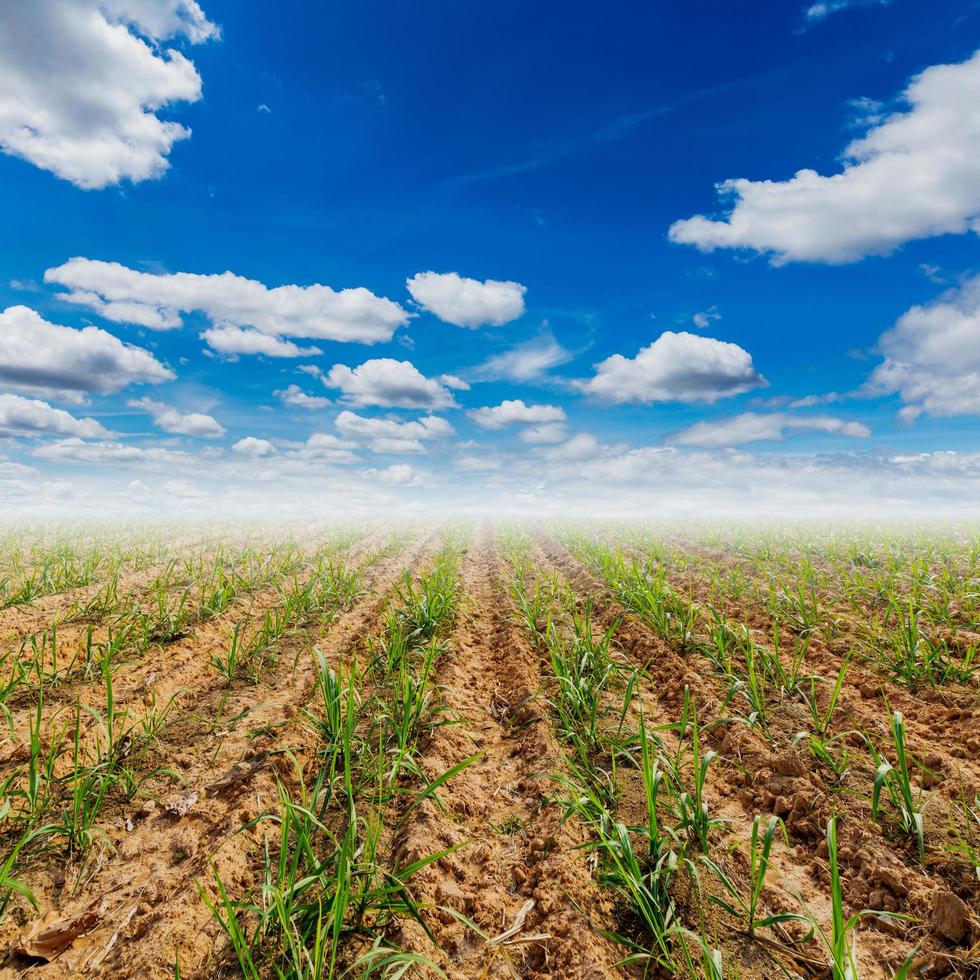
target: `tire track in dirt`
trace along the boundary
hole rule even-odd
[[[249,702],[248,729],[238,726],[219,734],[217,745],[191,741],[191,733],[177,757],[183,764],[188,790],[174,795],[173,802],[187,802],[195,790],[201,794],[182,816],[153,805],[119,817],[110,831],[117,853],[105,859],[79,892],[57,906],[59,918],[108,902],[98,925],[42,970],[46,978],[84,974],[130,978],[172,978],[177,954],[184,977],[215,975],[225,936],[198,894],[198,879],[214,898],[212,864],[233,896],[245,895],[256,883],[255,855],[263,837],[259,831],[237,833],[243,825],[276,806],[276,779],[292,780],[290,765],[283,757],[270,755],[288,747],[302,755],[313,741],[299,712],[313,694],[313,659],[268,685],[255,685],[242,689],[234,707],[240,716]],[[435,551],[431,533],[369,569],[365,596],[350,609],[332,618],[314,640],[328,658],[346,656],[372,628],[403,569],[416,567]],[[197,714],[206,717],[223,695],[217,688],[200,698]],[[0,972],[0,977],[21,976],[23,963]],[[308,641],[311,628],[289,640],[292,647]],[[46,893],[53,898],[65,884],[56,877]],[[9,949],[13,944],[4,927],[0,940]],[[41,906],[49,908],[56,903],[48,899]],[[230,778],[228,787],[215,786]]]
[[[612,925],[609,902],[594,883],[583,852],[575,849],[585,838],[571,821],[561,827],[558,808],[547,801],[555,785],[548,775],[562,770],[562,756],[549,726],[535,702],[542,685],[531,650],[514,625],[506,575],[507,566],[495,549],[492,528],[483,524],[461,562],[463,603],[436,676],[443,703],[460,721],[436,728],[426,741],[420,763],[430,779],[478,752],[481,757],[439,790],[444,809],[428,799],[415,808],[397,838],[394,864],[401,866],[458,845],[463,847],[413,876],[411,890],[416,900],[431,909],[425,917],[441,948],[436,952],[416,922],[404,921],[392,938],[407,948],[433,958],[454,979],[499,976],[589,978],[612,976],[622,951],[598,933],[575,903],[601,925]],[[508,939],[488,943],[449,913],[436,907],[451,908],[471,919],[488,937],[499,937],[515,923],[520,925]]]

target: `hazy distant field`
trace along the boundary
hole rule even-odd
[[[453,977],[776,976],[889,977],[908,966],[910,976],[976,976],[980,970],[980,594],[977,529],[790,528],[421,524],[401,527],[315,526],[238,530],[168,527],[0,531],[0,971],[4,976],[291,977],[441,975]]]

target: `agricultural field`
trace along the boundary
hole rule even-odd
[[[7,977],[639,977],[980,977],[980,535],[976,528],[483,524],[323,525],[229,528],[176,526],[13,528],[0,531],[0,976]]]

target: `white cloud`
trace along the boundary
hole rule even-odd
[[[409,464],[394,464],[381,470],[373,469],[366,470],[364,474],[386,483],[401,486],[418,484],[420,480],[415,470]]]
[[[58,435],[85,438],[97,438],[110,435],[99,422],[91,418],[80,419],[63,410],[54,408],[44,401],[24,398],[13,394],[0,394],[0,434],[22,436]]]
[[[598,454],[601,448],[599,442],[593,435],[585,433],[578,433],[562,444],[544,450],[544,454],[547,459],[553,461],[570,461],[584,459]]]
[[[268,458],[276,454],[276,450],[272,443],[267,440],[250,436],[245,437],[234,443],[232,447],[233,451],[253,459],[259,459]]]
[[[617,403],[648,403],[666,401],[689,403],[696,402],[712,403],[721,398],[737,395],[768,384],[753,366],[751,355],[737,345],[685,332],[676,333],[667,331],[631,359],[617,354],[597,364],[595,376],[591,379],[573,382],[573,386],[583,392]]]
[[[195,500],[207,497],[208,493],[195,485],[186,481],[169,480],[165,482],[162,488],[163,492],[175,497],[182,499],[191,499]]]
[[[958,289],[948,291],[931,304],[912,307],[880,338],[877,346],[885,361],[874,369],[864,388],[865,392],[872,395],[897,393],[906,405],[901,414],[908,422],[923,413],[939,417],[963,415],[980,415],[980,276],[976,276]]]
[[[448,437],[455,431],[450,423],[438,416],[426,416],[415,421],[401,422],[388,419],[368,418],[344,410],[336,417],[335,424],[339,432],[348,439],[366,442],[372,451],[382,453],[425,453],[423,442]]]
[[[473,377],[480,380],[496,380],[505,379],[520,382],[527,382],[538,378],[551,368],[565,363],[572,359],[572,353],[559,344],[550,332],[546,332],[503,353],[491,356],[473,370]]]
[[[408,323],[408,313],[398,304],[360,287],[336,291],[322,284],[270,286],[229,272],[214,274],[140,272],[120,264],[77,257],[45,272],[45,281],[67,286],[70,291],[59,298],[92,308],[101,315],[118,322],[137,323],[155,329],[172,329],[182,326],[181,313],[201,312],[217,327],[246,326],[268,335],[372,344],[389,341],[398,327]]]
[[[812,4],[805,10],[805,17],[811,22],[823,20],[832,14],[856,7],[864,7],[876,5],[887,6],[892,0],[820,0]]]
[[[760,413],[748,412],[720,420],[699,422],[671,437],[669,441],[673,444],[706,448],[724,448],[764,440],[780,441],[787,435],[808,432],[819,432],[858,438],[865,438],[871,435],[871,430],[864,424],[827,416],[797,416],[781,413]]]
[[[32,450],[32,455],[39,458],[68,462],[103,464],[108,463],[154,463],[171,465],[184,465],[192,458],[185,453],[161,448],[143,448],[110,441],[88,442],[73,437],[41,445]]]
[[[440,383],[453,390],[464,391],[470,390],[470,385],[465,381],[455,375],[449,374],[444,374],[439,376]]]
[[[325,433],[314,433],[309,438],[304,446],[292,454],[294,458],[302,460],[323,462],[348,463],[356,461],[357,457],[351,450],[356,447],[354,443],[346,440],[342,440],[333,434]]]
[[[200,338],[206,342],[211,349],[223,355],[234,358],[240,355],[260,355],[279,358],[310,356],[323,353],[320,349],[315,347],[302,348],[293,343],[255,330],[228,325],[208,329],[200,334]]]
[[[312,396],[305,392],[297,385],[291,384],[284,390],[277,390],[273,393],[286,405],[311,410],[318,410],[328,407],[332,402],[323,396]]]
[[[499,405],[472,410],[467,413],[479,426],[489,429],[499,429],[512,424],[528,423],[549,423],[566,421],[566,414],[560,406],[546,405],[527,405],[521,399],[503,401]]]
[[[521,440],[530,444],[554,444],[564,441],[568,436],[567,427],[562,423],[547,423],[526,427],[520,434]]]
[[[429,271],[415,275],[406,281],[407,289],[418,304],[445,322],[461,327],[476,328],[486,325],[502,325],[523,316],[526,287],[517,282],[490,280],[480,281],[462,277],[453,272],[441,274]]]
[[[110,333],[93,326],[78,330],[47,322],[29,307],[13,306],[0,313],[0,383],[8,387],[31,392],[56,394],[77,401],[90,391],[108,395],[132,384],[145,383],[154,384],[172,380],[177,376],[147,351],[124,343]]]
[[[174,143],[190,136],[190,130],[178,123],[159,118],[156,111],[178,102],[195,102],[201,97],[201,80],[191,60],[163,43],[179,37],[195,45],[218,35],[218,31],[194,0],[16,0],[0,4],[0,148],[85,189],[99,188],[125,180],[136,182],[162,176],[169,167],[168,155]]]
[[[796,261],[843,263],[890,252],[907,241],[952,233],[980,232],[980,50],[964,63],[930,67],[914,78],[901,95],[910,109],[887,117],[845,148],[843,171],[828,177],[803,169],[787,181],[730,179],[718,185],[720,193],[736,202],[727,217],[716,221],[701,215],[673,223],[668,234],[673,241],[697,246],[702,252],[722,248],[746,248],[771,254],[774,264]]]
[[[721,319],[721,315],[715,306],[711,306],[707,310],[696,312],[692,317],[692,322],[695,327],[699,329],[705,329],[709,327],[711,323]]]
[[[456,407],[452,394],[439,380],[425,378],[410,361],[399,361],[389,358],[370,359],[355,368],[336,363],[323,380],[326,386],[340,389],[343,393],[345,400],[357,405],[374,405],[384,407],[435,409]]]
[[[203,413],[183,413],[172,407],[145,397],[144,398],[127,401],[127,406],[144,411],[152,417],[155,424],[163,430],[170,433],[202,438],[219,438],[225,434],[226,429],[211,416]]]

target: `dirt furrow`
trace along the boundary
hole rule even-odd
[[[480,757],[439,791],[443,809],[429,799],[414,809],[397,837],[396,864],[403,866],[428,855],[461,845],[460,849],[412,877],[414,897],[431,909],[426,918],[439,943],[438,963],[453,978],[501,976],[588,978],[610,976],[621,952],[596,930],[611,925],[609,903],[594,884],[583,852],[574,849],[585,840],[574,823],[559,826],[560,812],[547,799],[556,787],[549,775],[562,769],[561,754],[537,701],[541,686],[533,654],[513,623],[504,562],[496,552],[490,528],[482,527],[462,561],[463,605],[436,676],[443,703],[458,721],[435,729],[423,748],[422,769],[430,779],[478,752]],[[405,922],[394,940],[430,957],[432,946],[416,922]],[[453,916],[451,909],[466,916],[489,938],[483,938]]]

